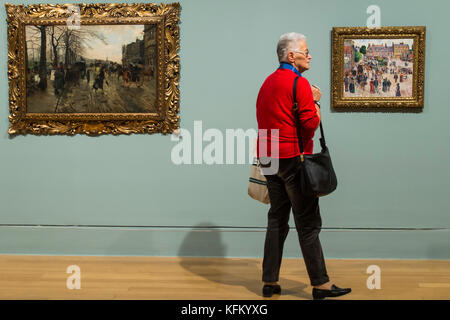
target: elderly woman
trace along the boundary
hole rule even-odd
[[[310,69],[311,56],[304,35],[296,33],[287,33],[280,37],[277,47],[277,52],[280,65],[278,69],[266,78],[259,92],[257,100],[258,142],[257,152],[266,178],[271,205],[269,210],[264,252],[262,279],[264,283],[262,296],[269,297],[282,291],[278,283],[284,243],[289,230],[288,222],[291,208],[293,212],[295,224],[302,253],[313,290],[313,299],[340,296],[350,292],[350,288],[342,289],[331,283],[328,276],[319,236],[322,224],[319,208],[319,198],[302,195],[299,182],[295,177],[300,162],[296,123],[293,113],[293,83],[297,77],[296,101],[298,102],[301,131],[305,154],[311,154],[313,150],[313,136],[320,123],[321,114],[318,102],[321,96],[320,90],[311,86],[302,73]]]

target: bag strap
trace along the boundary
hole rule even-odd
[[[299,144],[301,161],[303,162],[304,160],[304,156],[303,158],[304,153],[303,142],[301,136],[301,125],[300,121],[298,105],[296,96],[297,90],[297,84],[299,76],[297,76],[294,81],[293,88],[293,105],[294,117],[296,122],[298,141]],[[320,121],[320,128],[321,136],[320,140],[321,148],[324,149],[326,148],[326,144],[324,134],[322,123],[322,121]]]

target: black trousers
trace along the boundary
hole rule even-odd
[[[321,285],[329,281],[322,249],[319,238],[319,234],[322,224],[319,207],[319,198],[315,197],[308,197],[301,195],[300,185],[295,177],[295,174],[301,157],[293,157],[295,158],[279,159],[278,170],[276,174],[265,175],[271,204],[268,214],[268,220],[264,250],[263,269],[262,280],[265,282],[274,282],[279,281],[279,275],[285,240],[289,231],[289,227],[288,223],[291,209],[292,208],[295,224],[302,253],[310,280],[312,286]]]

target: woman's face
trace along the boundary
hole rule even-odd
[[[310,61],[313,57],[309,54],[309,50],[307,45],[305,41],[301,40],[299,40],[297,44],[292,51],[288,55],[290,62],[294,64],[294,65],[301,73],[307,70],[309,70],[310,66]]]

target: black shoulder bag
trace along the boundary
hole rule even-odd
[[[312,154],[304,154],[303,143],[301,136],[301,127],[298,106],[296,97],[297,81],[299,77],[294,80],[293,93],[294,101],[293,110],[296,121],[298,140],[300,151],[300,165],[297,173],[297,177],[300,181],[302,193],[303,195],[321,197],[329,194],[335,190],[337,186],[337,179],[332,164],[328,149],[326,145],[325,139],[323,131],[322,122],[320,122],[320,130],[321,134],[320,143],[322,149],[320,153]]]

